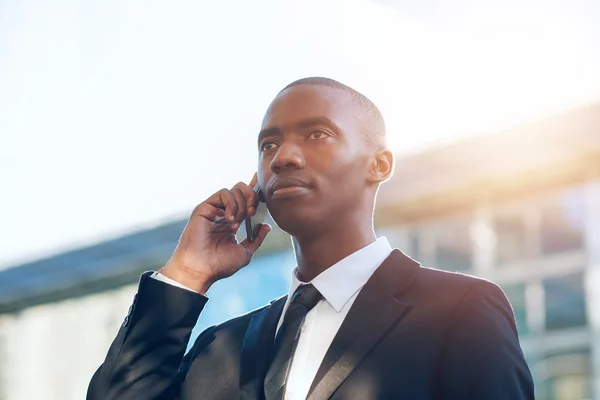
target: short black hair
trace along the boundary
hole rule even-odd
[[[307,77],[295,81],[289,84],[278,93],[280,93],[291,87],[299,85],[315,85],[336,88],[344,91],[348,93],[352,96],[353,103],[361,109],[361,119],[364,125],[367,143],[376,145],[378,149],[385,147],[385,141],[386,131],[384,119],[379,109],[371,100],[361,93],[354,89],[342,83],[330,78],[322,77]]]

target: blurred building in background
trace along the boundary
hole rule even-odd
[[[376,219],[378,234],[387,236],[391,243],[424,265],[488,278],[500,284],[513,304],[523,348],[535,378],[538,400],[600,399],[600,197],[600,104],[494,134],[466,139],[397,159],[394,176],[380,191]],[[0,271],[0,399],[83,399],[89,379],[104,357],[131,303],[141,271],[159,269],[171,254],[186,221],[180,220],[80,249]],[[231,278],[217,283],[209,293],[211,298],[194,331],[194,338],[203,328],[252,309],[287,291],[290,272],[295,263],[288,236],[275,229],[250,265]]]

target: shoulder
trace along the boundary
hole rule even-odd
[[[467,295],[488,297],[486,296],[505,298],[504,292],[497,284],[487,279],[459,272],[450,272],[421,266],[415,278],[415,283],[420,290],[431,292],[436,292],[460,298]]]
[[[395,249],[378,270],[379,284],[387,287],[394,292],[397,299],[404,301],[424,311],[444,312],[446,316],[456,308],[474,299],[483,298],[493,299],[504,307],[508,302],[502,290],[497,284],[486,279],[463,273],[446,271],[422,266],[421,263],[402,253],[399,249]]]
[[[421,295],[425,295],[446,309],[452,315],[455,322],[463,321],[466,325],[475,324],[481,325],[486,321],[497,324],[501,322],[508,325],[512,331],[516,332],[513,309],[504,292],[497,284],[489,280],[462,273],[450,272],[421,267],[415,282],[421,291]]]
[[[448,311],[462,309],[466,312],[476,312],[480,310],[500,310],[512,321],[512,308],[503,290],[495,283],[486,279],[462,273],[444,271],[420,266],[413,282],[412,294],[414,298],[429,303],[434,303],[441,307],[449,309]]]
[[[533,382],[520,346],[513,310],[502,289],[495,283],[489,280],[461,273],[455,273],[420,267],[415,279],[416,289],[412,291],[417,294],[414,298],[419,300],[414,309],[420,307],[433,312],[427,316],[435,315],[438,319],[430,318],[436,323],[435,328],[443,334],[443,367],[447,372],[444,377],[445,389],[453,393],[452,398],[494,398],[533,399]]]

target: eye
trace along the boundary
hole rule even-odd
[[[309,139],[315,139],[313,140],[323,139],[331,135],[323,131],[314,131],[309,135]]]
[[[260,146],[260,150],[263,151],[271,150],[275,148],[276,144],[277,143],[265,141],[267,142],[263,142]]]

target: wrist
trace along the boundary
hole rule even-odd
[[[187,272],[184,268],[178,267],[168,262],[165,266],[158,271],[161,274],[201,294],[205,295],[211,286],[216,280],[206,274],[194,272]]]

